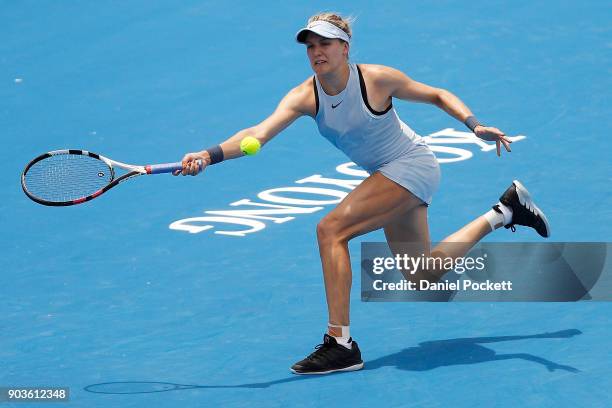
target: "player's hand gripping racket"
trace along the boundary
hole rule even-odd
[[[25,168],[21,177],[22,188],[27,196],[34,201],[40,204],[52,206],[66,206],[78,204],[88,201],[101,195],[118,184],[128,179],[145,174],[154,174],[169,173],[183,169],[181,162],[140,166],[121,163],[89,151],[88,150],[56,150],[41,155],[32,160]],[[119,168],[129,171],[125,174],[116,177],[115,168]]]

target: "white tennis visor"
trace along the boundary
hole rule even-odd
[[[335,38],[340,39],[350,44],[350,38],[347,33],[333,24],[326,21],[317,20],[311,23],[306,27],[298,31],[296,35],[296,39],[298,43],[305,43],[308,32],[312,32],[319,35],[324,38],[335,39]]]

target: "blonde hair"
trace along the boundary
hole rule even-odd
[[[315,21],[325,21],[330,23],[336,26],[341,29],[351,38],[352,34],[351,26],[354,22],[355,18],[351,16],[343,17],[339,13],[333,12],[322,12],[317,14],[310,17],[307,24],[309,24]]]

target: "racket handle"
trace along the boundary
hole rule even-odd
[[[169,173],[182,170],[183,167],[181,162],[177,162],[175,163],[168,163],[162,164],[150,165],[144,166],[148,174],[156,174]],[[202,163],[201,160],[198,160],[198,164],[202,167]]]

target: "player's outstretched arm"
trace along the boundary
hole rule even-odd
[[[214,164],[218,162],[243,156],[240,146],[241,141],[247,137],[254,137],[260,145],[264,145],[301,116],[306,115],[314,116],[315,105],[314,94],[312,90],[312,78],[288,92],[280,102],[274,112],[260,123],[254,126],[241,130],[217,146],[197,152],[188,153],[182,158],[183,168],[182,172],[174,174],[196,175],[202,171],[207,165]]]
[[[402,72],[396,69],[380,65],[372,65],[370,70],[373,78],[377,86],[381,87],[387,92],[389,96],[404,100],[433,104],[446,112],[450,115],[468,126],[473,131],[475,135],[484,140],[495,141],[497,146],[497,155],[501,155],[501,144],[509,152],[511,151],[510,146],[511,140],[506,137],[505,133],[494,127],[485,126],[478,123],[470,109],[455,95],[449,91],[445,89],[433,87],[419,82],[412,79]],[[473,118],[470,125],[467,118]]]

